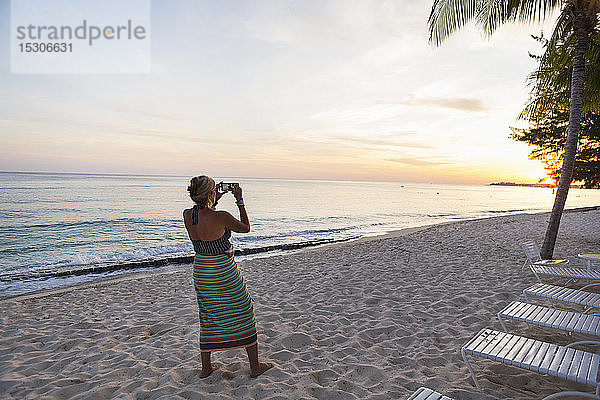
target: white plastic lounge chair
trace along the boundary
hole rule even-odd
[[[414,392],[408,400],[452,400],[452,399],[437,392],[436,392],[429,388],[421,387]]]
[[[524,290],[523,294],[527,302],[529,302],[529,296],[536,296],[545,298],[589,307],[600,308],[600,294],[584,291],[584,289],[594,286],[599,286],[600,284],[593,284],[587,285],[579,289],[566,288],[564,287],[547,284],[538,283]]]
[[[575,344],[593,343],[589,341],[573,343],[567,346],[561,346],[490,329],[483,329],[461,349],[462,356],[477,388],[481,390],[479,383],[468,360],[466,355],[472,355],[494,360],[523,369],[532,371],[540,374],[544,374],[595,387],[596,396],[600,396],[600,383],[598,377],[598,372],[600,364],[600,355],[571,348]],[[552,398],[556,398],[562,394],[554,394]]]
[[[592,270],[592,264],[595,262],[600,262],[600,254],[589,253],[586,253],[582,254],[578,254],[577,257],[583,260],[585,265],[588,270]]]
[[[549,265],[565,264],[569,261],[565,259],[555,260],[551,259],[543,260],[541,256],[540,251],[537,245],[534,241],[528,241],[521,244],[527,258],[525,265],[528,263],[531,265],[535,264],[542,265],[546,264]]]
[[[541,258],[540,251],[537,245],[534,241],[527,241],[521,245],[527,258],[522,267],[523,270],[528,265],[540,283],[541,281],[540,275],[545,276],[571,278],[600,279],[600,273],[592,277],[588,277],[589,270],[566,268],[563,266],[569,262],[565,259],[557,260],[544,260]],[[573,276],[574,273],[577,276]],[[584,270],[586,274],[583,273]]]
[[[568,392],[562,392],[553,394],[543,398],[542,400],[548,400],[555,399],[561,397],[568,397],[585,398],[600,399],[598,395],[590,393],[580,392],[570,392],[566,391]]]
[[[497,314],[499,321],[506,333],[509,333],[502,319],[510,319],[533,324],[535,325],[563,330],[569,332],[575,332],[595,336],[600,336],[600,316],[571,312],[517,301],[513,301]]]
[[[531,265],[530,268],[540,283],[541,281],[542,283],[541,276],[546,276],[560,278],[579,279],[596,280],[600,280],[600,270],[590,270],[582,268],[573,268],[550,266]]]

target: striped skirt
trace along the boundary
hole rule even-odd
[[[235,262],[233,254],[209,255],[196,254],[194,260],[194,283],[199,310],[200,326],[200,348],[201,352],[218,351],[251,346],[257,342],[257,332],[252,301],[247,290],[245,280]]]

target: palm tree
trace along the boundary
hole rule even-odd
[[[561,218],[572,179],[584,100],[584,90],[586,53],[590,39],[599,29],[600,0],[434,0],[428,23],[431,43],[439,45],[454,32],[473,19],[485,35],[490,36],[501,25],[508,22],[522,22],[526,23],[542,21],[558,8],[560,12],[544,56],[550,57],[555,49],[562,43],[569,42],[574,44],[571,56],[572,70],[570,88],[569,113],[569,121],[563,161],[559,182],[553,207],[541,251],[542,258],[551,258],[552,256]]]

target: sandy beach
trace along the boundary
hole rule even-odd
[[[198,318],[190,266],[169,273],[132,275],[125,278],[2,300],[0,335],[0,398],[7,399],[160,399],[307,399],[404,399],[420,386],[427,386],[456,399],[537,399],[561,390],[591,389],[482,360],[474,360],[473,365],[485,393],[477,391],[458,351],[482,327],[501,329],[495,314],[510,301],[521,299],[520,292],[536,280],[530,271],[521,272],[524,255],[519,244],[528,238],[541,242],[549,214],[526,214],[458,222],[396,232],[390,235],[239,262],[255,305],[261,358],[277,366],[257,379],[251,379],[244,350],[213,353],[213,362],[221,368],[206,380],[199,379]],[[584,265],[575,256],[583,252],[600,252],[600,209],[565,213],[555,251],[555,258],[569,258],[573,267]],[[512,332],[561,344],[573,341],[567,334],[512,323]]]

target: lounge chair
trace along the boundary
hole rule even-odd
[[[490,329],[483,329],[461,349],[462,356],[477,388],[481,390],[479,383],[468,360],[467,355],[477,356],[497,361],[523,369],[572,381],[595,387],[596,398],[600,398],[600,383],[598,377],[598,372],[600,364],[600,355],[571,348],[575,344],[600,343],[591,341],[578,342],[565,346],[561,346]],[[563,394],[550,395],[548,398],[556,398]],[[589,392],[585,394],[586,398],[590,396]]]
[[[586,278],[591,279],[586,275],[591,271],[580,269],[565,268],[564,265],[568,263],[568,260],[564,259],[556,260],[543,260],[541,257],[540,251],[537,245],[534,241],[527,241],[521,245],[527,258],[522,267],[523,270],[528,265],[540,283],[542,282],[540,276],[547,276],[565,278]],[[599,273],[590,278],[593,279],[600,279],[600,273]]]
[[[540,251],[537,245],[534,241],[528,241],[521,244],[522,247],[526,255],[527,259],[524,265],[531,264],[545,265],[544,264],[550,265],[565,264],[569,261],[565,259],[559,259],[555,260],[553,259],[549,259],[543,260],[541,256]]]
[[[555,399],[561,397],[568,397],[585,398],[600,399],[598,395],[590,393],[582,392],[573,392],[565,391],[567,392],[562,392],[553,394],[545,397],[541,400],[548,400]]]
[[[600,270],[590,270],[582,268],[572,268],[551,266],[534,265],[529,266],[539,282],[542,282],[541,277],[544,276],[559,278],[577,279],[596,280],[600,280]]]
[[[436,392],[429,388],[421,387],[414,392],[408,400],[452,400],[452,399],[437,392]]]
[[[536,296],[545,298],[589,307],[600,308],[600,294],[584,291],[584,289],[594,286],[600,286],[598,283],[587,285],[579,289],[575,289],[547,284],[539,283],[527,288],[523,292],[526,302],[530,301],[529,296]]]
[[[575,332],[593,336],[600,336],[600,317],[595,315],[591,315],[561,310],[517,301],[513,301],[497,314],[499,321],[506,333],[509,333],[502,319],[510,319],[533,324],[535,325],[563,330],[569,332]]]
[[[578,254],[577,257],[583,260],[585,265],[588,270],[592,270],[592,264],[595,262],[600,262],[600,254],[589,253],[586,253],[582,254]]]

